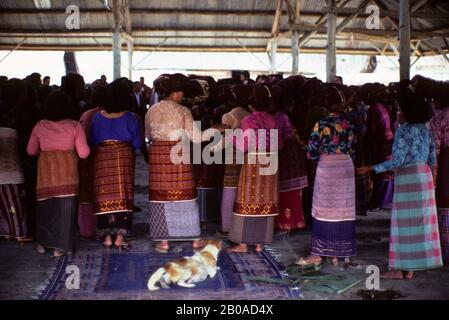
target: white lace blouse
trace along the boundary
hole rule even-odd
[[[173,101],[168,100],[164,100],[150,107],[145,117],[145,134],[147,139],[155,141],[176,141],[180,139],[170,135],[176,130],[183,129],[191,141],[195,143],[201,142],[201,128],[194,129],[200,134],[194,135],[193,132],[194,124],[192,115],[189,109]]]

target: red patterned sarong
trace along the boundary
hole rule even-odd
[[[94,159],[94,210],[95,214],[103,214],[115,212],[133,211],[134,189],[134,173],[135,169],[134,158],[134,151],[131,145],[127,143],[119,141],[103,141],[96,149]]]
[[[191,200],[197,198],[196,184],[192,164],[185,163],[175,164],[170,160],[170,153],[172,149],[178,142],[176,141],[153,141],[149,149],[149,201],[174,201]]]
[[[278,199],[278,173],[271,175],[260,175],[260,169],[269,166],[260,164],[258,158],[255,164],[248,164],[248,153],[245,156],[245,163],[242,165],[234,208],[234,214],[244,216],[253,216],[260,217],[275,216],[279,214]]]

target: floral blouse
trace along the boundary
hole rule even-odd
[[[354,160],[355,156],[355,146],[356,140],[354,127],[349,122],[343,114],[334,113],[330,113],[328,117],[316,123],[310,136],[307,151],[308,158],[314,160],[318,160],[321,154],[349,154]]]
[[[425,124],[410,124],[406,123],[397,129],[394,140],[392,154],[392,159],[373,166],[373,170],[377,173],[394,170],[408,164],[419,163],[427,163],[432,167],[434,167],[436,162],[436,157],[434,141],[431,133]]]

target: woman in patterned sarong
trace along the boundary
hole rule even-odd
[[[236,157],[237,153],[233,146],[232,153],[230,151],[225,155],[228,157],[225,166],[223,184],[223,189],[221,205],[221,222],[222,232],[228,233],[231,228],[234,204],[237,192],[238,183],[241,167],[241,161],[239,164]],[[252,87],[249,85],[239,85],[235,86],[232,86],[228,89],[230,94],[230,99],[234,105],[233,109],[222,116],[222,124],[226,126],[230,129],[240,129],[242,120],[251,113],[248,112],[248,98]]]
[[[314,185],[312,212],[313,219],[312,228],[312,247],[311,254],[306,258],[300,258],[296,263],[300,265],[318,264],[322,263],[322,257],[332,257],[332,263],[336,266],[340,257],[347,260],[356,254],[355,237],[355,184],[353,159],[355,155],[355,132],[343,112],[345,103],[343,93],[336,87],[332,85],[325,88],[323,94],[323,102],[330,112],[328,117],[316,123],[309,140],[308,147],[308,159],[319,160]]]
[[[69,119],[73,114],[70,98],[61,91],[54,91],[48,96],[44,112],[44,120],[39,121],[33,130],[28,144],[27,151],[29,155],[39,155],[38,164],[38,172],[36,192],[37,198],[36,227],[36,239],[38,243],[36,250],[40,253],[45,253],[47,247],[54,249],[54,256],[61,256],[73,252],[75,243],[75,226],[78,203],[78,157],[86,159],[90,152],[82,126],[76,121]]]
[[[241,127],[243,134],[235,139],[234,142],[238,150],[245,153],[244,160],[240,174],[236,197],[233,210],[232,225],[229,235],[230,240],[238,244],[228,250],[231,252],[247,252],[249,245],[255,245],[256,251],[261,253],[264,244],[272,243],[275,223],[275,217],[279,214],[278,197],[278,149],[282,149],[283,140],[278,131],[276,120],[267,112],[274,99],[272,91],[268,86],[259,85],[254,88],[250,102],[252,114],[242,120]],[[262,157],[269,157],[267,162],[261,161]],[[274,135],[275,131],[279,134]]]
[[[108,86],[105,96],[104,109],[97,113],[93,118],[90,130],[90,142],[95,149],[93,161],[94,183],[94,212],[97,216],[97,229],[104,238],[103,245],[107,247],[116,246],[119,250],[128,248],[129,246],[125,239],[126,234],[131,230],[134,195],[135,149],[139,149],[143,143],[142,130],[138,117],[134,113],[127,111],[132,103],[130,99],[132,87],[131,83],[125,78],[116,80]]]
[[[0,105],[0,236],[7,239],[13,238],[20,242],[32,241],[27,225],[27,216],[25,192],[25,184],[23,168],[19,150],[19,140],[24,133],[20,130],[19,113],[23,112],[22,106],[26,95],[26,87],[24,81],[17,79],[11,79],[6,82],[2,88],[2,101]]]
[[[394,194],[391,221],[389,256],[389,271],[381,275],[387,279],[403,279],[405,274],[405,278],[412,279],[415,271],[434,268],[442,266],[442,259],[438,226],[438,220],[433,177],[431,168],[435,166],[436,162],[435,146],[432,135],[426,125],[432,116],[431,111],[425,100],[413,92],[406,81],[400,83],[400,117],[401,126],[397,129],[393,145],[392,159],[371,167],[363,167],[358,170],[358,174],[366,174],[372,170],[377,173],[395,170]]]
[[[169,249],[169,241],[193,241],[193,249],[200,249],[205,245],[201,239],[200,220],[196,185],[190,151],[190,141],[199,145],[202,141],[201,129],[195,127],[191,111],[181,104],[187,85],[187,77],[181,74],[168,75],[164,73],[154,81],[154,87],[162,101],[150,107],[145,117],[145,127],[146,137],[150,140],[149,153],[149,207],[150,237],[155,242],[153,249],[161,253],[167,253]]]

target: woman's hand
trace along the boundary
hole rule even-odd
[[[358,175],[365,175],[369,174],[372,170],[372,167],[370,166],[365,166],[358,168],[356,171]]]
[[[224,133],[226,129],[230,129],[231,128],[227,125],[223,124],[216,124],[211,127],[211,128],[215,129],[219,131],[221,132],[219,133]]]

